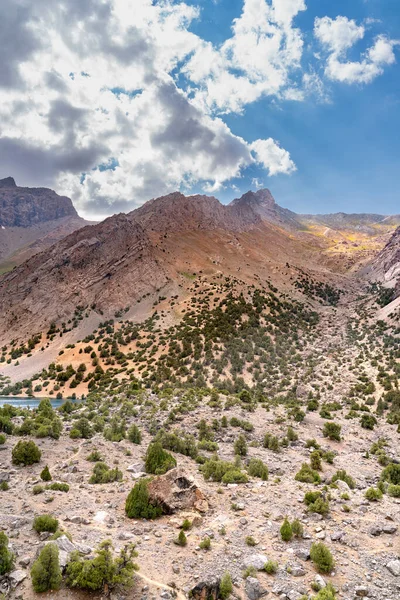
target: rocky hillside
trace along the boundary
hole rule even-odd
[[[71,200],[64,196],[60,196],[52,190],[45,188],[30,188],[17,186],[12,176],[0,180],[0,269],[7,270],[6,260],[9,268],[21,262],[34,253],[43,249],[79,228],[87,224],[85,220],[81,219],[75,209]]]
[[[107,219],[99,224],[79,229],[45,251],[36,255],[0,279],[0,311],[2,326],[15,332],[39,331],[53,322],[71,321],[76,311],[106,310],[110,307],[125,307],[145,294],[165,284],[166,277],[156,258],[154,250],[142,227],[122,214]]]
[[[376,256],[364,270],[364,274],[372,281],[379,283],[388,290],[386,296],[388,300],[395,300],[400,294],[400,226],[394,233],[384,248]],[[393,289],[393,293],[389,292]]]

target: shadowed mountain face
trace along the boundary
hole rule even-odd
[[[0,180],[0,226],[5,227],[30,227],[37,224],[58,219],[65,217],[79,217],[70,199],[66,197],[57,195],[53,190],[45,188],[32,188],[18,187],[12,177],[10,177]]]
[[[60,196],[52,190],[45,188],[30,188],[17,186],[12,176],[0,180],[0,271],[5,271],[22,262],[27,258],[51,245],[65,236],[89,223],[78,215],[71,200],[64,196]]]

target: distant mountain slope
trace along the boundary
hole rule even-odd
[[[397,296],[400,292],[400,226],[394,233],[386,245],[379,254],[375,257],[366,271],[372,280],[378,281],[389,287],[396,288],[397,292]]]
[[[22,262],[34,253],[40,251],[72,232],[88,223],[78,215],[71,200],[64,196],[60,196],[52,190],[45,188],[29,188],[17,186],[12,176],[0,180],[0,270],[7,270],[13,266]]]
[[[392,231],[395,227],[400,225],[400,215],[394,215],[388,216],[377,214],[359,213],[361,214],[349,214],[341,212],[339,213],[312,215],[296,215],[299,222],[305,225],[316,224],[322,225],[338,231],[347,232],[359,232],[364,234],[373,236],[383,232]]]

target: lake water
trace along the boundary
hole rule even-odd
[[[21,408],[37,408],[42,398],[37,398],[18,396],[0,396],[0,407],[6,404]],[[54,399],[50,398],[50,401],[53,408],[60,407],[67,399]],[[79,402],[76,400],[71,400],[71,402]]]

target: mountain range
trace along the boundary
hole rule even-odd
[[[118,315],[136,321],[147,318],[160,298],[175,298],[173,311],[168,307],[169,319],[179,322],[184,313],[187,299],[197,293],[192,282],[197,277],[227,277],[248,288],[267,282],[292,299],[317,305],[344,292],[354,293],[371,281],[393,288],[393,301],[400,291],[400,215],[355,214],[299,215],[278,205],[269,190],[250,191],[224,206],[216,198],[202,195],[186,196],[178,192],[149,201],[129,214],[117,214],[91,226],[79,217],[70,199],[43,188],[18,188],[12,178],[0,180],[0,243],[9,268],[14,260],[16,265],[0,278],[0,340],[1,344],[23,343],[34,335],[54,330],[67,332],[66,339],[70,344],[92,332],[100,322]],[[65,343],[58,338],[57,349]],[[33,360],[29,374],[36,368]],[[3,262],[3,269],[7,272],[7,263]]]

